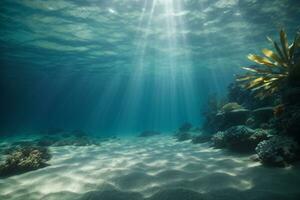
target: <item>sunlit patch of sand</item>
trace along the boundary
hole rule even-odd
[[[121,200],[125,199],[140,200],[147,199],[151,200],[168,199],[177,200],[187,195],[189,199],[238,199],[235,197],[243,195],[243,199],[262,199],[277,196],[289,199],[295,199],[299,195],[298,188],[300,181],[300,166],[285,169],[267,168],[250,160],[247,155],[234,155],[227,151],[210,148],[208,143],[195,145],[188,142],[179,143],[169,136],[157,136],[150,138],[127,138],[105,142],[98,146],[76,147],[69,146],[61,147],[50,147],[53,156],[48,167],[5,179],[0,179],[0,199],[88,199]],[[255,198],[255,193],[260,194]]]

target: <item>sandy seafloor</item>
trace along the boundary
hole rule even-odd
[[[45,168],[4,179],[0,179],[0,199],[27,200],[43,199],[66,200],[72,199],[109,200],[192,200],[204,199],[211,200],[218,199],[223,200],[255,200],[260,199],[265,200],[300,199],[300,164],[296,163],[293,167],[281,168],[269,168],[250,160],[248,155],[238,155],[222,150],[211,148],[208,143],[200,144],[193,144],[189,141],[177,143],[171,136],[156,136],[149,138],[125,138],[104,142],[99,146],[76,147],[72,146],[56,147],[49,147],[53,157],[49,162],[51,165]]]

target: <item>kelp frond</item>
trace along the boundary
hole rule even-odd
[[[280,30],[280,45],[275,41],[268,37],[266,38],[270,41],[274,48],[274,51],[266,48],[265,47],[262,51],[263,56],[252,54],[248,54],[248,59],[259,65],[247,67],[241,67],[249,72],[249,73],[245,75],[237,77],[237,81],[239,82],[241,86],[252,91],[255,95],[257,97],[262,99],[273,94],[278,91],[287,80],[297,71],[299,72],[300,66],[299,62],[295,60],[295,55],[296,49],[300,47],[300,35],[298,32],[296,35],[293,42],[289,46],[287,35],[284,30]]]

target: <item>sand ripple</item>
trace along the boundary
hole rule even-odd
[[[53,157],[50,162],[51,166],[24,174],[0,180],[0,199],[33,199],[44,199],[48,200],[59,199],[94,200],[92,199],[111,200],[169,200],[236,199],[298,199],[299,195],[298,188],[300,181],[300,166],[287,169],[280,169],[266,168],[257,163],[251,162],[246,155],[233,155],[225,151],[210,148],[208,144],[194,145],[188,142],[178,143],[169,136],[158,136],[151,138],[130,138],[105,142],[100,146],[78,147],[51,147]]]

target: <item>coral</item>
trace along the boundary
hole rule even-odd
[[[260,125],[260,124],[269,122],[269,121],[273,116],[274,118],[274,108],[269,106],[270,107],[264,107],[256,109],[252,111],[252,116],[254,117],[255,123],[256,125]]]
[[[275,136],[271,138],[271,139],[260,142],[257,146],[255,150],[256,150],[258,156],[262,163],[271,166],[275,166],[282,167],[293,162],[293,161],[297,160],[297,155],[299,150],[299,146],[292,138],[284,136]]]
[[[213,144],[214,147],[218,148],[222,148],[226,147],[226,144],[224,138],[225,133],[220,131],[218,132],[212,136],[211,140]]]
[[[46,160],[47,162],[51,157],[51,156],[47,148],[41,147],[36,147],[32,146],[30,147],[24,147],[15,149],[15,150],[8,155],[4,163],[0,165],[0,175],[1,177],[5,177],[22,173],[38,169],[47,166]]]
[[[273,127],[280,133],[285,135],[294,137],[299,143],[300,141],[300,134],[299,136],[300,128],[300,106],[287,106],[284,108],[284,112],[281,113],[281,115],[273,119],[272,124]]]
[[[218,124],[217,126],[216,116],[219,110],[223,104],[217,100],[216,95],[210,95],[208,99],[207,106],[204,107],[202,113],[204,117],[204,121],[202,126],[201,129],[202,132],[205,132],[205,134],[211,134],[218,131],[219,129]]]
[[[240,125],[238,126],[234,126],[230,128],[223,132],[219,132],[212,137],[213,146],[217,147],[218,148],[227,148],[233,151],[240,152],[251,152],[255,150],[256,145],[260,142],[269,138],[269,132],[261,129],[258,129],[254,130],[246,126]]]
[[[226,113],[229,112],[233,111],[234,110],[243,109],[243,106],[242,106],[235,102],[230,102],[226,104],[221,108],[221,111]]]
[[[253,148],[253,145],[250,139],[250,138],[255,132],[254,130],[245,126],[239,125],[241,126],[234,126],[226,130],[224,136],[224,140],[226,144],[226,147],[232,150],[240,152],[250,151],[256,147],[254,146]]]
[[[242,108],[241,109],[237,109],[230,111],[224,112],[220,112],[215,115],[214,124],[214,125],[218,132],[219,131],[223,131],[233,126],[241,125],[245,124],[250,114],[250,110]]]
[[[236,102],[241,105],[248,108],[249,109],[255,109],[261,107],[265,107],[271,105],[273,105],[274,97],[266,97],[263,99],[261,99],[255,98],[255,96],[251,91],[246,89],[246,88],[241,87],[239,82],[237,81],[235,81],[229,85],[228,90],[228,96],[227,94],[228,101],[232,102]]]
[[[297,33],[293,42],[290,46],[288,43],[287,36],[284,30],[281,30],[280,33],[281,49],[276,42],[269,38],[268,38],[275,48],[276,52],[274,52],[268,49],[263,49],[262,52],[265,57],[260,56],[251,54],[248,55],[248,59],[258,64],[258,66],[242,67],[251,73],[238,77],[237,81],[239,81],[242,87],[250,90],[255,93],[258,98],[262,99],[267,96],[271,96],[275,93],[279,91],[282,87],[288,84],[292,84],[299,81],[300,77],[300,61],[295,59],[295,53],[300,46],[300,34]]]
[[[270,134],[271,130],[261,129],[255,129],[255,133],[250,136],[249,141],[255,146],[260,142],[268,139],[273,136]]]

